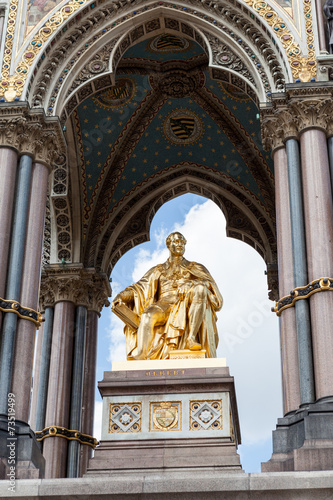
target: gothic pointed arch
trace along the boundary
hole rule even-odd
[[[49,262],[81,262],[88,268],[93,267],[109,275],[116,260],[130,247],[148,238],[151,215],[158,204],[179,194],[185,185],[189,192],[204,192],[220,206],[226,216],[228,235],[243,240],[255,248],[265,260],[269,268],[276,274],[276,249],[274,195],[274,178],[271,160],[262,148],[258,110],[259,103],[268,99],[271,93],[281,89],[291,77],[287,62],[282,59],[278,47],[271,44],[269,32],[259,20],[253,21],[244,6],[211,6],[202,2],[198,11],[167,3],[150,3],[134,12],[133,4],[106,7],[98,2],[93,9],[84,8],[74,22],[70,15],[64,22],[64,29],[48,43],[48,61],[40,59],[25,91],[32,107],[44,107],[47,114],[60,116],[68,144],[67,159],[54,171],[50,206],[51,238]],[[276,286],[270,277],[270,289],[275,290]]]

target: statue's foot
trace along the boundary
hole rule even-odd
[[[191,339],[188,339],[187,344],[187,348],[190,350],[201,350],[201,344]]]

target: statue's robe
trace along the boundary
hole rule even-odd
[[[149,349],[148,359],[166,359],[171,349],[185,349],[188,332],[188,311],[190,307],[189,300],[189,290],[172,305],[167,321],[164,325],[155,327],[155,335]],[[215,312],[221,309],[223,302],[221,294],[213,278],[204,266],[195,262],[190,262],[183,258],[180,264],[183,269],[191,274],[191,282],[209,282],[205,314],[198,333],[197,338],[208,357],[216,357],[216,350],[218,343],[218,334],[216,324],[217,317]],[[169,259],[163,264],[157,265],[151,269],[136,283],[126,288],[134,291],[134,301],[128,306],[140,316],[150,305],[162,303],[163,299],[159,300],[159,279],[161,275],[169,266]],[[125,326],[127,358],[132,359],[131,353],[137,344],[136,331],[129,326]]]

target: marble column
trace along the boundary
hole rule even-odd
[[[31,428],[35,431],[36,429],[37,398],[38,380],[39,382],[41,362],[43,357],[42,354],[42,347],[44,331],[45,320],[45,316],[44,311],[42,314],[43,320],[36,334],[36,344],[34,358],[33,379],[32,384],[32,388],[31,405],[29,417],[29,424]]]
[[[95,403],[96,381],[97,342],[98,334],[98,312],[90,310],[87,315],[86,340],[83,388],[82,415],[82,422],[81,427],[82,433],[93,436],[94,424],[94,411]],[[93,449],[89,446],[85,445],[81,445],[80,456],[80,469],[79,476],[83,476],[87,469],[89,459],[92,457]]]
[[[23,155],[20,159],[17,178],[11,240],[10,247],[5,299],[19,301],[21,288],[23,265],[23,260],[25,247],[28,209],[29,205],[32,170],[32,160],[30,156]],[[18,316],[16,314],[6,313],[2,326],[1,350],[0,367],[0,413],[7,414],[7,396],[11,389],[11,383],[13,371],[13,362],[15,343],[15,339]]]
[[[45,307],[45,322],[43,326],[43,335],[41,341],[41,353],[40,368],[38,373],[36,373],[36,384],[33,389],[34,397],[36,397],[36,407],[35,414],[34,429],[40,431],[44,429],[45,425],[45,420],[48,388],[50,364],[52,339],[54,310],[53,307]]]
[[[326,134],[322,129],[307,129],[300,135],[304,201],[308,270],[309,281],[324,277],[333,277],[333,209]],[[317,399],[333,394],[333,335],[331,334],[333,321],[333,293],[327,292],[319,292],[310,297],[311,320],[316,392]]]
[[[76,309],[76,318],[74,344],[72,382],[71,398],[70,419],[69,425],[71,430],[81,430],[82,396],[84,372],[86,327],[87,317],[87,308],[80,304]],[[67,477],[78,477],[79,469],[79,453],[80,445],[79,441],[71,440],[68,445]]]
[[[20,301],[21,305],[37,310],[41,267],[41,260],[43,244],[46,203],[49,171],[47,166],[36,162],[33,166],[30,200],[28,212],[27,231],[23,268]],[[13,367],[12,390],[16,397],[16,418],[25,422],[29,420],[30,397],[35,337],[36,327],[34,323],[23,319],[19,319],[16,332],[16,337],[14,361]]]
[[[317,23],[318,36],[319,48],[319,49],[321,53],[327,54],[328,50],[327,51],[326,31],[324,23],[324,21],[323,4],[321,0],[315,0]]]
[[[64,301],[55,303],[50,367],[45,425],[47,427],[55,425],[69,428],[69,421],[72,367],[73,344],[75,316],[75,305],[69,301]],[[45,478],[57,478],[66,477],[66,469],[68,442],[65,438],[59,437],[49,437],[44,440],[43,453],[46,461]]]
[[[298,140],[291,138],[286,141],[286,146],[288,170],[290,208],[291,223],[292,251],[294,271],[294,287],[299,287],[306,286],[308,282],[307,263],[303,202],[302,190],[301,165]],[[313,403],[315,399],[314,379],[312,353],[311,330],[309,306],[307,299],[295,302],[297,338],[298,350],[301,404]]]
[[[276,197],[276,219],[279,275],[279,292],[280,298],[288,294],[294,287],[294,276],[292,254],[291,222],[290,213],[288,171],[286,149],[281,147],[274,152],[275,187]],[[283,396],[284,415],[297,409],[300,404],[300,390],[298,362],[298,353],[295,308],[290,308],[283,311],[280,318],[280,326]]]
[[[0,232],[0,298],[4,298],[5,292],[6,279],[9,247],[10,241],[12,217],[13,206],[17,165],[17,153],[13,149],[2,147],[0,149],[0,213],[1,217]],[[0,330],[1,328],[2,314],[0,311]]]
[[[5,18],[5,11],[4,7],[0,7],[0,40],[2,40],[3,31]]]
[[[328,146],[329,162],[330,170],[331,182],[332,194],[333,192],[333,137],[329,137],[328,140]]]

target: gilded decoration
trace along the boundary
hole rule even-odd
[[[15,70],[14,74],[10,76],[10,70],[17,13],[18,0],[11,0],[9,11],[9,19],[5,45],[2,73],[2,79],[0,83],[0,96],[4,96],[7,101],[12,101],[21,95],[30,67],[52,34],[60,28],[68,18],[87,2],[87,0],[71,0],[52,15],[32,38]],[[255,0],[245,0],[248,6],[254,9],[272,28],[276,35],[280,39],[287,54],[292,70],[294,79],[298,78],[302,81],[308,81],[316,75],[316,62],[314,55],[312,17],[310,0],[304,0],[304,14],[306,26],[308,53],[308,57],[302,56],[300,48],[284,22],[272,8],[266,2]],[[188,7],[184,10],[193,16],[198,17],[223,29],[223,25],[217,24],[216,15],[223,17],[228,11],[222,5],[211,11],[212,2],[204,1],[200,5],[213,13],[213,17]],[[133,16],[163,5],[174,10],[184,11],[183,6],[161,2],[138,8],[135,12],[128,13],[112,23],[112,29]],[[112,2],[111,12],[118,11],[125,6],[129,7],[129,3]]]
[[[183,349],[185,350],[175,350],[171,351],[169,355],[169,359],[202,359],[206,357],[206,350],[192,351],[188,349]]]
[[[308,298],[315,293],[319,292],[328,291],[333,291],[333,278],[324,277],[313,281],[305,286],[301,287],[298,287],[291,291],[289,295],[283,297],[277,301],[275,307],[271,309],[279,316],[281,315],[282,311],[290,307],[294,307],[296,302],[299,300]]]
[[[201,138],[204,132],[204,125],[202,119],[190,110],[183,108],[178,108],[170,113],[166,118],[163,125],[163,132],[166,140],[177,145],[186,145],[195,143]]]
[[[52,437],[60,437],[64,438],[68,440],[73,440],[77,441],[82,444],[87,445],[94,448],[99,444],[97,440],[92,436],[84,434],[77,430],[70,430],[61,426],[50,426],[45,428],[41,431],[35,431],[35,436],[36,434],[37,441],[42,441],[47,438]]]
[[[315,55],[311,1],[307,0],[303,0],[303,10],[305,21],[308,52],[307,57],[302,54],[299,46],[284,21],[267,2],[259,0],[244,0],[247,4],[257,12],[272,28],[284,47],[286,53],[291,67],[294,80],[298,79],[303,82],[307,82],[316,77],[317,65]]]
[[[218,343],[218,334],[216,325],[217,317],[216,312],[222,308],[223,300],[216,283],[206,268],[202,265],[195,262],[189,262],[183,257],[185,250],[186,240],[182,234],[175,232],[167,236],[166,243],[169,253],[169,257],[167,261],[152,268],[138,282],[131,285],[117,295],[112,304],[112,310],[126,323],[124,328],[127,360],[169,359],[170,351],[188,349],[192,351],[199,351],[203,348],[206,352],[206,356],[212,358],[216,357],[216,350]]]
[[[142,407],[142,403],[132,403],[110,403],[109,408],[109,433],[134,433],[141,432]]]
[[[128,105],[136,96],[137,84],[133,79],[129,78],[117,78],[116,85],[111,87],[96,94],[92,98],[93,102],[104,109],[116,110]]]
[[[223,428],[222,413],[222,399],[216,400],[200,400],[190,401],[189,405],[190,417],[189,428],[191,431],[208,430],[220,430]]]
[[[26,33],[31,31],[47,14],[59,4],[63,0],[29,0],[28,3],[27,10]]]
[[[0,311],[6,313],[8,312],[16,314],[19,318],[28,320],[32,322],[39,328],[42,321],[42,317],[40,313],[30,308],[22,306],[20,303],[14,300],[6,300],[0,298]]]
[[[2,77],[0,85],[0,95],[3,95],[7,101],[12,101],[21,95],[29,69],[38,54],[49,38],[64,22],[68,17],[85,4],[88,0],[72,0],[58,10],[40,29],[33,37],[23,55],[21,60],[15,70],[15,75],[9,75],[12,54],[17,12],[18,0],[11,0],[9,11],[9,20],[4,53],[5,54],[3,66]]]
[[[175,401],[167,402],[161,401],[163,402],[150,402],[149,432],[168,431],[181,431],[182,429],[181,425],[182,411],[182,403],[179,401]]]

